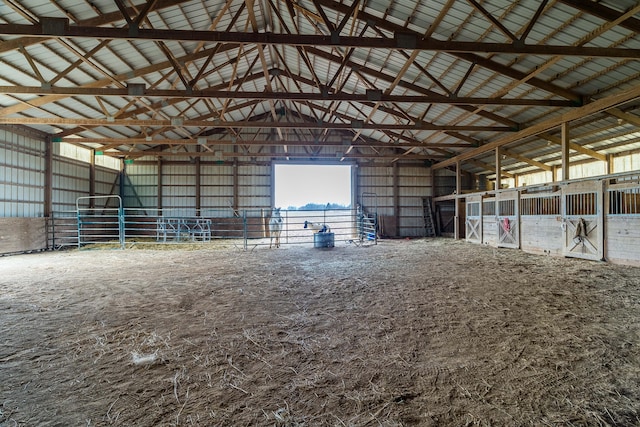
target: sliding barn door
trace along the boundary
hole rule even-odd
[[[563,225],[564,241],[563,254],[568,257],[573,257],[594,260],[600,260],[604,257],[603,184],[601,180],[594,182],[580,182],[566,185],[562,190],[563,200]]]
[[[466,198],[466,208],[465,231],[466,241],[479,244],[482,243],[482,196],[470,196]]]
[[[519,194],[517,190],[501,192],[496,195],[497,205],[497,211],[498,245],[499,247],[520,248],[519,231],[519,217],[518,213],[519,201]]]

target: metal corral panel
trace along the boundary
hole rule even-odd
[[[35,139],[15,134],[4,130],[0,130],[0,140],[2,144],[0,148],[0,217],[34,217],[43,215],[44,207],[44,143]]]

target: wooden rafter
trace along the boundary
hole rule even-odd
[[[127,29],[96,27],[65,26],[60,34],[49,34],[47,25],[0,24],[0,34],[8,36],[22,36],[27,35],[36,37],[40,35],[44,38],[83,38],[170,41],[202,41],[213,42],[271,44],[301,46],[355,47],[362,48],[423,50],[437,52],[445,52],[455,55],[463,54],[472,58],[478,57],[477,63],[481,64],[480,58],[475,52],[512,54],[517,55],[569,56],[619,58],[640,58],[640,49],[587,47],[555,45],[535,45],[481,42],[451,41],[443,41],[432,38],[423,38],[419,35],[406,29],[399,30],[393,38],[342,36],[337,39],[322,35],[302,34],[290,35],[286,34],[238,32],[204,31],[192,30],[140,29],[137,35],[132,35]],[[498,67],[493,61],[486,61],[487,66]]]

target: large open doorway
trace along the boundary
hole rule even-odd
[[[352,169],[351,165],[288,164],[274,164],[274,206],[289,210],[347,209],[352,207],[353,200],[352,189]]]
[[[284,222],[282,232],[285,243],[309,242],[312,238],[315,246],[316,242],[323,247],[324,238],[328,240],[328,245],[332,248],[334,240],[348,241],[353,239],[356,231],[356,219],[354,203],[351,165],[312,164],[308,163],[298,164],[274,164],[273,177],[273,194],[274,206],[281,208]]]

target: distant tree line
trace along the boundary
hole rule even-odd
[[[287,210],[341,210],[350,209],[352,205],[344,205],[336,203],[319,204],[317,203],[307,203],[306,205],[298,207],[292,206],[287,207]]]

